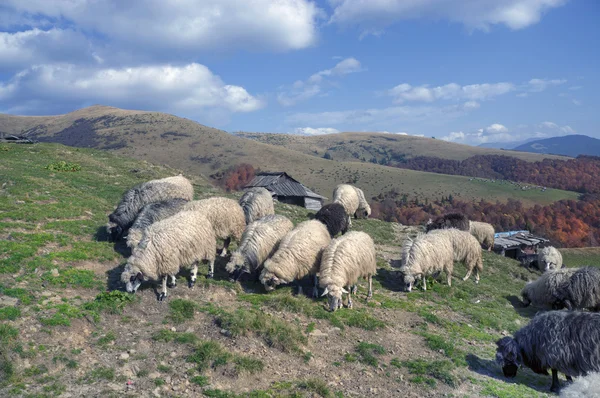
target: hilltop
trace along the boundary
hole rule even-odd
[[[368,198],[391,190],[405,193],[410,197],[434,199],[449,195],[466,200],[490,199],[504,201],[510,198],[520,199],[527,206],[552,203],[557,200],[577,197],[576,193],[558,190],[523,190],[508,184],[503,185],[473,181],[463,176],[452,176],[388,167],[366,161],[360,162],[350,154],[357,145],[364,145],[358,138],[341,141],[347,137],[359,137],[364,135],[337,135],[329,137],[313,137],[320,140],[338,140],[340,149],[333,151],[333,160],[324,159],[320,153],[314,154],[311,149],[298,147],[293,143],[301,138],[281,137],[275,138],[294,140],[285,143],[285,147],[276,142],[268,144],[230,134],[224,131],[208,127],[187,119],[159,112],[134,111],[102,106],[92,106],[65,115],[51,116],[22,116],[0,115],[0,131],[12,134],[26,135],[44,142],[54,142],[77,147],[103,149],[136,159],[164,164],[207,177],[218,173],[240,163],[248,163],[264,171],[286,171],[314,191],[330,197],[335,185],[342,182],[352,182],[362,187]],[[383,154],[401,150],[410,156],[436,153],[440,156],[467,157],[474,153],[487,154],[506,152],[448,143],[438,140],[379,134],[372,139],[374,147]],[[514,155],[532,161],[541,159],[546,156],[519,152]]]
[[[354,228],[371,234],[377,246],[379,272],[374,281],[374,297],[368,304],[365,300],[365,285],[362,281],[353,308],[330,313],[324,309],[327,300],[296,296],[292,288],[285,286],[268,295],[256,282],[229,283],[223,270],[226,259],[217,260],[215,280],[206,280],[207,265],[200,266],[198,283],[193,290],[188,289],[183,275],[165,303],[157,302],[155,290],[148,284],[134,295],[124,294],[119,278],[127,253],[122,244],[107,243],[104,231],[106,218],[125,190],[140,181],[172,175],[181,171],[97,150],[72,148],[54,144],[0,146],[0,367],[0,396],[56,396],[63,394],[112,397],[117,396],[298,397],[390,397],[394,396],[421,397],[458,396],[483,397],[545,397],[551,381],[524,368],[515,380],[507,383],[494,361],[495,340],[524,326],[537,310],[520,306],[517,296],[527,280],[539,276],[520,267],[515,261],[484,251],[484,270],[480,284],[460,281],[465,267],[456,266],[452,287],[430,280],[427,291],[401,292],[397,270],[400,247],[407,235],[415,235],[421,228],[370,220],[355,220]],[[311,211],[278,203],[275,210],[297,223],[307,218]],[[193,180],[197,198],[223,194],[201,178],[188,174]],[[597,262],[598,251],[586,250],[579,261]],[[569,264],[580,253],[570,248],[564,259]]]
[[[584,135],[578,135],[575,134],[566,136],[555,137],[529,142],[514,148],[515,151],[521,151],[542,154],[555,154],[575,157],[582,155],[600,156],[600,140]]]

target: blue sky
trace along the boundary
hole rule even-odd
[[[429,136],[467,144],[503,142],[576,133],[599,137],[600,52],[598,48],[600,3],[595,0],[223,0],[134,1],[104,0],[4,0],[0,6],[0,112],[27,115],[63,114],[93,104],[167,112],[229,131],[279,132],[311,135],[344,131],[375,131]]]

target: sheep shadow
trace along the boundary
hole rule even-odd
[[[106,288],[108,291],[117,290],[125,291],[125,286],[123,282],[121,282],[121,275],[123,272],[125,267],[125,263],[122,263],[111,269],[106,272]]]
[[[514,309],[520,316],[528,318],[532,318],[539,312],[544,310],[533,306],[525,306],[519,297],[512,295],[508,295],[503,297],[507,299],[507,300],[513,307]]]
[[[501,366],[493,360],[485,359],[479,357],[473,354],[467,354],[465,358],[469,369],[477,374],[510,384],[515,384],[524,385],[540,393],[545,393],[550,394],[551,377],[536,374],[527,368],[521,368],[515,378],[508,378],[503,375]]]
[[[403,274],[398,271],[393,271],[385,269],[377,269],[377,273],[374,277],[382,286],[384,288],[388,290],[397,292],[404,291],[403,286]]]
[[[118,253],[125,258],[130,257],[132,250],[127,246],[125,238],[121,238],[115,242],[114,241],[113,250]],[[102,225],[97,228],[94,234],[94,240],[100,242],[110,242],[110,237],[106,229],[106,225]]]

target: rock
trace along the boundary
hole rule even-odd
[[[315,337],[327,337],[328,335],[329,334],[325,333],[318,329],[316,329],[312,331],[309,335]]]
[[[122,360],[126,360],[129,359],[130,355],[127,353],[123,353],[120,355],[120,359]]]
[[[147,376],[151,379],[155,379],[160,377],[161,376],[160,373],[156,372],[152,372],[154,373],[151,373]]]
[[[169,329],[173,332],[176,332],[176,328],[175,327],[171,327],[171,329]]]
[[[52,276],[54,277],[58,277],[59,275],[58,269],[54,268],[51,271]]]
[[[137,351],[134,349],[129,349],[128,352],[131,356],[133,354]]]
[[[44,291],[43,293],[42,291],[42,296],[48,297],[53,295],[53,293],[49,291]]]
[[[160,387],[157,387],[157,388],[153,390],[152,394],[156,397],[160,397],[161,396],[160,393]]]
[[[16,298],[5,296],[0,296],[0,306],[13,306],[13,307],[17,305],[19,300]]]
[[[220,332],[223,335],[229,337],[231,337],[231,332],[229,330],[225,329],[221,329]]]
[[[173,358],[177,357],[177,353],[175,352],[171,352],[170,355],[171,358]]]

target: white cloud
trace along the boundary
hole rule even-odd
[[[573,86],[568,88],[570,89],[568,90],[573,90],[573,91],[582,89],[584,87],[580,86]]]
[[[340,133],[340,131],[334,128],[318,128],[304,127],[302,128],[295,128],[293,134],[313,136],[320,135],[331,134],[335,134]]]
[[[556,86],[561,85],[568,81],[564,79],[545,79],[533,78],[526,84],[525,89],[530,92],[539,92],[543,91],[552,86]]]
[[[329,22],[349,26],[358,26],[361,30],[363,35],[372,33],[380,34],[384,28],[402,20],[415,19],[446,20],[462,24],[471,29],[489,30],[491,26],[501,24],[513,30],[522,29],[539,22],[543,14],[550,9],[564,5],[568,0],[421,0],[329,0],[334,10]]]
[[[324,78],[329,78],[340,77],[349,74],[359,72],[363,70],[359,61],[351,57],[343,60],[336,64],[333,68],[320,71],[312,75],[305,81],[297,81],[290,87],[282,87],[277,96],[278,102],[284,106],[291,106],[314,97],[322,92],[322,86],[329,82]]]
[[[561,126],[553,122],[546,121],[533,126],[525,125],[519,125],[512,129],[501,124],[495,123],[487,127],[478,129],[474,131],[462,132],[464,131],[452,132],[440,139],[453,142],[478,145],[484,143],[504,143],[521,141],[532,138],[541,139],[561,135],[574,134],[575,130],[571,127],[567,125]]]
[[[403,83],[387,91],[387,93],[394,98],[394,102],[399,103],[409,101],[432,102],[436,100],[468,100],[472,101],[489,99],[501,95],[505,94],[516,89],[514,84],[510,83],[502,82],[491,84],[487,83],[462,86],[455,83],[446,84],[442,86],[432,87],[425,85],[414,87],[407,83]]]
[[[126,68],[108,68],[104,69],[84,68],[69,64],[40,65],[32,67],[17,74],[7,83],[0,85],[0,105],[4,103],[18,103],[21,111],[47,114],[55,103],[66,104],[77,107],[92,103],[98,103],[129,108],[166,111],[189,115],[198,115],[211,110],[219,110],[226,113],[255,111],[263,107],[264,101],[248,93],[243,87],[226,84],[203,65],[195,63],[182,66],[163,65]]]
[[[231,49],[244,49],[252,51],[301,49],[313,45],[317,38],[317,21],[325,15],[314,2],[307,0],[256,0],[250,1],[228,0],[189,0],[167,1],[161,0],[127,1],[126,5],[120,0],[27,0],[4,0],[3,5],[7,12],[31,23],[46,24],[48,19],[62,21],[76,26],[85,32],[95,32],[131,50],[160,53],[161,50],[178,51],[182,52]]]
[[[583,105],[582,104],[582,102],[581,101],[576,99],[572,99],[572,103],[577,106]]]

